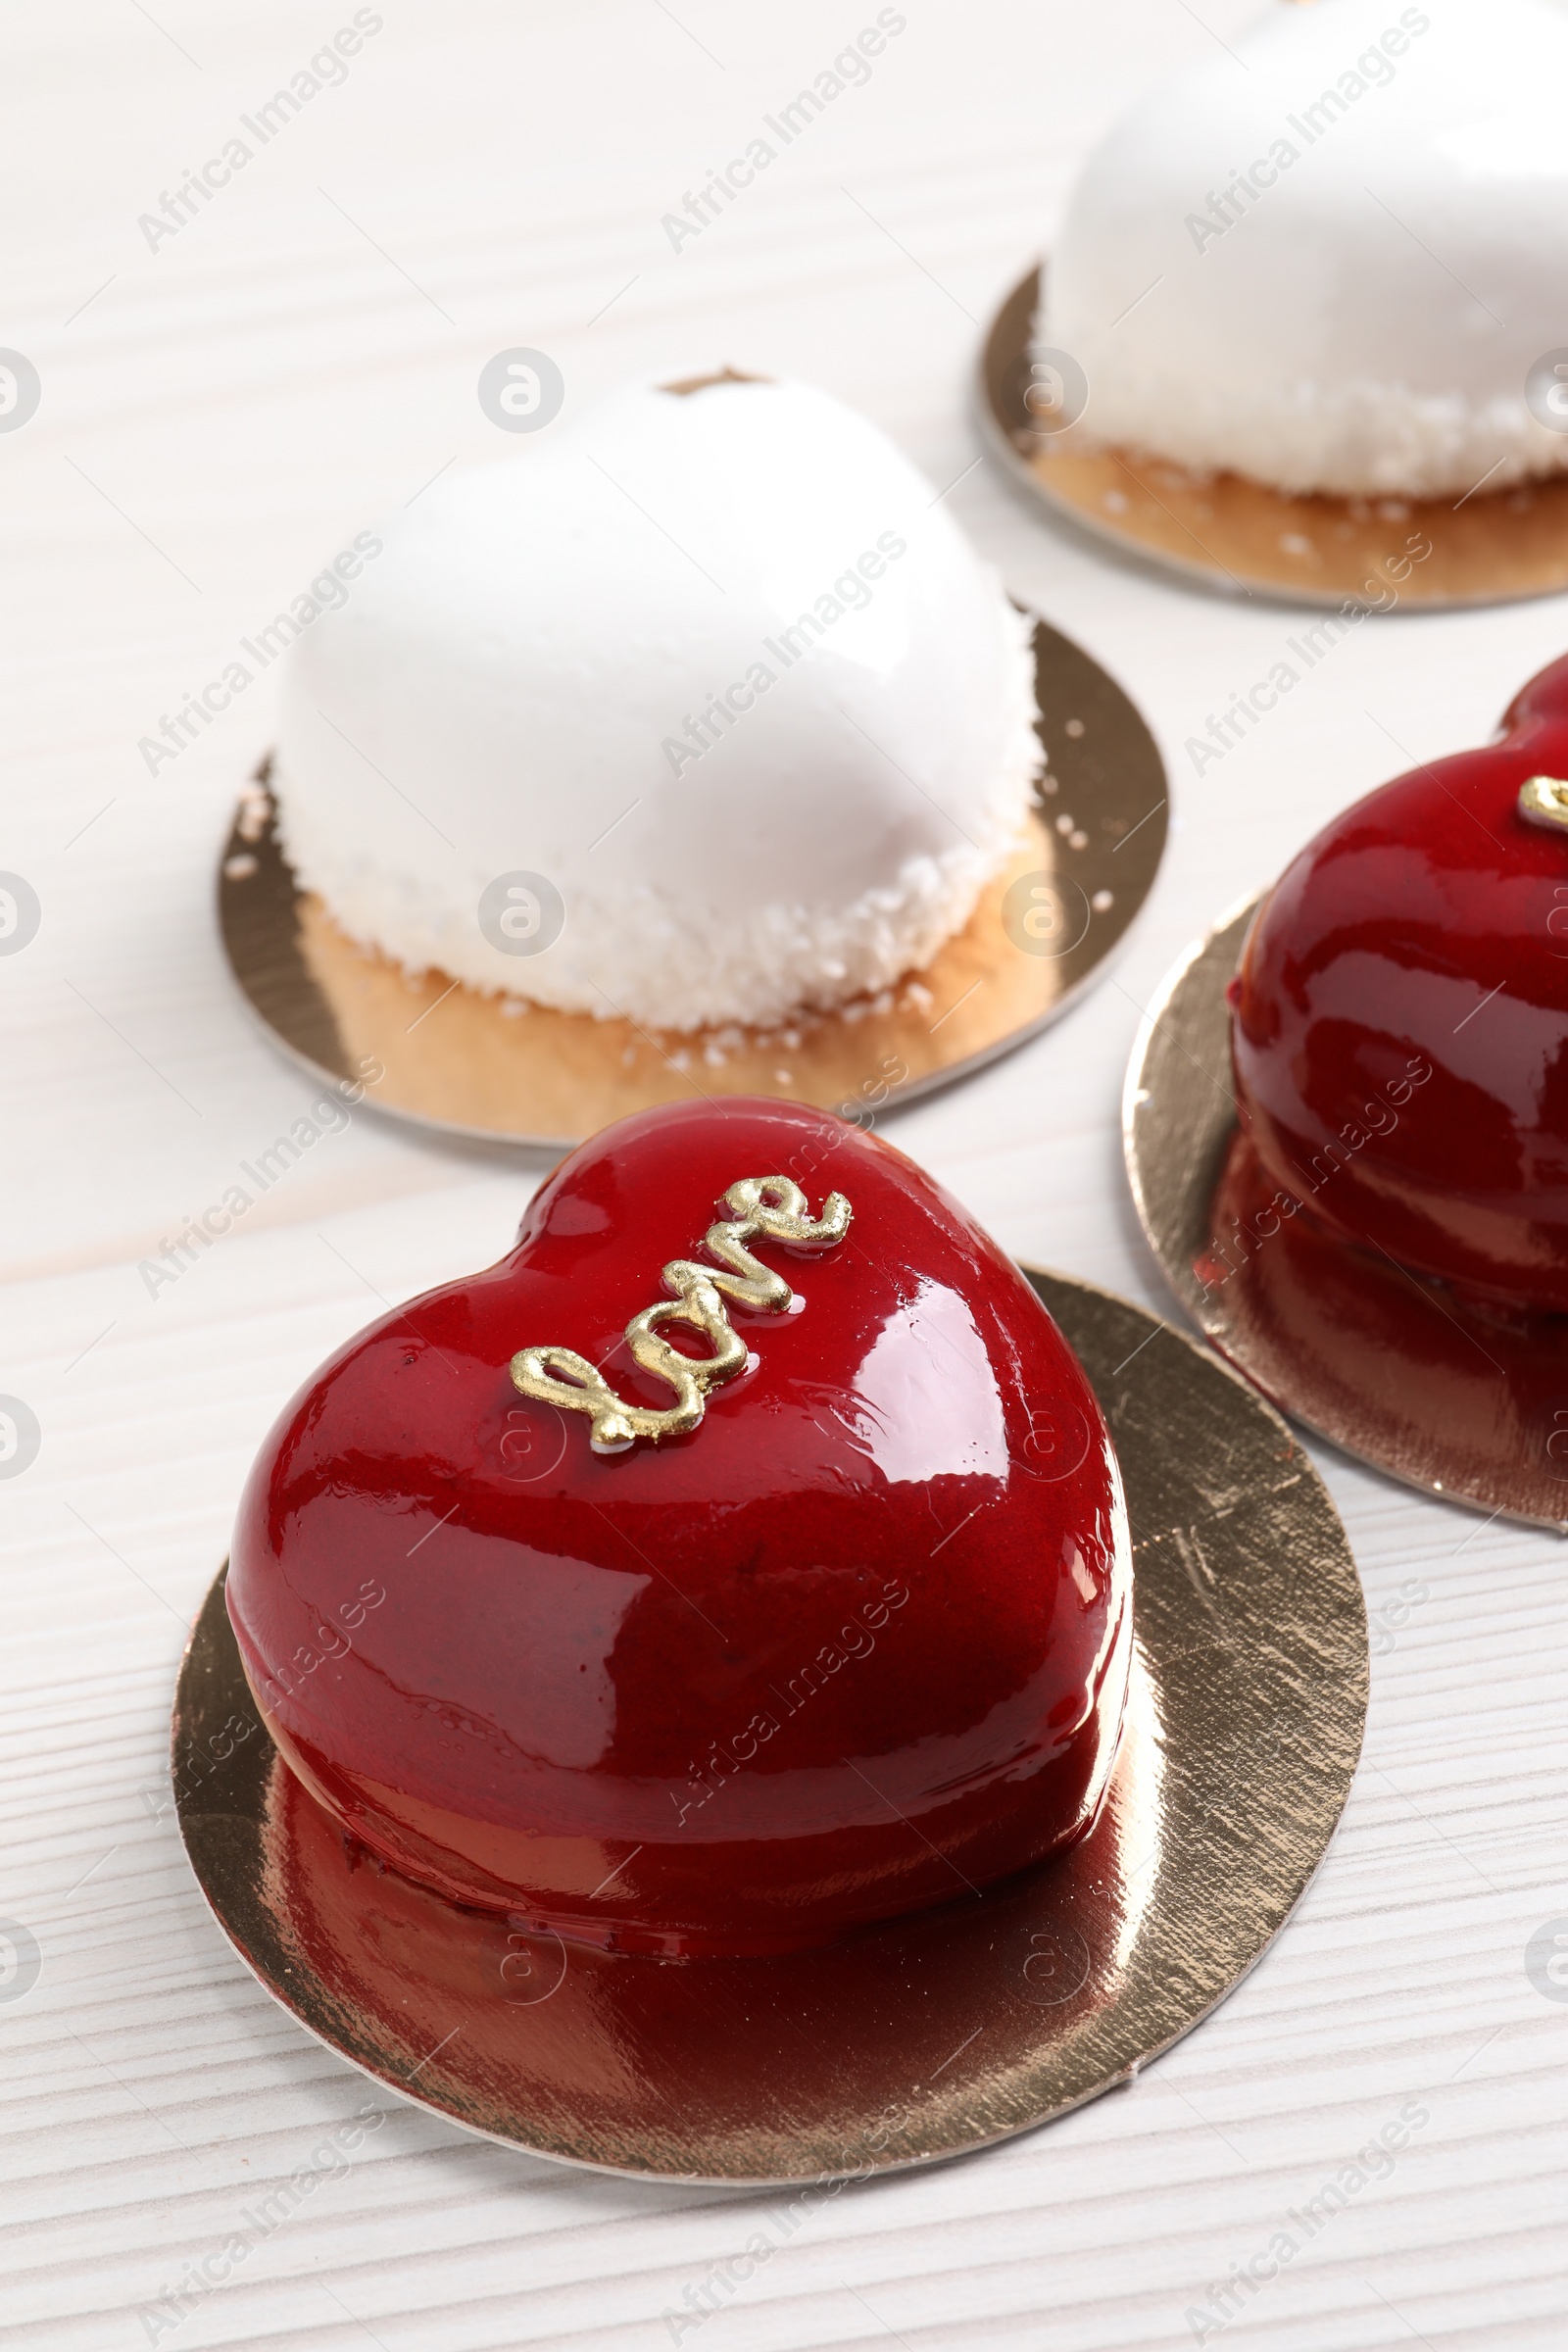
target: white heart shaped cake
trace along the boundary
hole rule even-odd
[[[1020,836],[1039,760],[1030,631],[916,469],[869,423],[819,390],[725,375],[619,390],[506,462],[448,474],[381,529],[385,552],[291,650],[273,779],[288,858],[349,935],[414,970],[438,967],[478,989],[666,1028],[774,1021],[803,1005],[833,1006],[922,966],[958,928]],[[481,917],[484,895],[517,874],[516,905]]]
[[[1325,0],[1288,6],[1277,3],[1228,49],[1216,40],[1114,126],[1081,174],[1050,261],[1040,342],[1069,351],[1089,379],[1086,433],[1203,470],[1231,469],[1291,492],[1441,496],[1495,488],[1568,466],[1568,17],[1548,0]]]

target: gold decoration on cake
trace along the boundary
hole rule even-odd
[[[727,363],[719,370],[662,384],[660,389],[667,394],[689,397],[707,388],[731,383],[749,384],[753,383],[769,384],[776,380],[737,370]]]
[[[663,1265],[661,1280],[673,1297],[643,1309],[625,1325],[626,1343],[638,1366],[674,1390],[675,1403],[663,1409],[630,1403],[615,1394],[596,1366],[570,1348],[554,1345],[524,1348],[511,1360],[511,1379],[521,1395],[592,1417],[591,1448],[602,1453],[622,1451],[641,1437],[654,1441],[694,1430],[703,1419],[707,1394],[746,1370],[748,1348],[729,1322],[723,1296],[755,1310],[777,1314],[788,1310],[795,1296],[784,1276],[760,1261],[745,1245],[758,1238],[801,1248],[825,1249],[844,1239],[854,1213],[845,1196],[828,1193],[819,1218],[810,1217],[806,1194],[788,1177],[772,1176],[738,1180],[722,1196],[726,1215],[710,1227],[702,1245],[716,1266],[678,1258]],[[704,1333],[714,1352],[707,1358],[690,1358],[658,1335],[662,1326],[680,1321]]]
[[[1519,790],[1517,805],[1521,815],[1534,824],[1568,830],[1568,781],[1539,774],[1527,780]]]

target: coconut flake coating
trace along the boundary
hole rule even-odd
[[[1020,838],[1039,760],[1030,631],[923,479],[879,431],[829,396],[799,384],[726,380],[682,393],[645,384],[618,391],[506,462],[449,474],[381,529],[385,551],[291,649],[273,778],[289,860],[351,936],[415,971],[437,967],[480,990],[670,1029],[777,1020],[803,1005],[831,1006],[929,962]],[[479,926],[479,899],[498,876],[543,874],[564,904],[564,927],[544,953],[505,954]]]
[[[1568,18],[1548,0],[1319,0],[1307,7],[1276,5],[1226,51],[1214,44],[1146,96],[1100,146],[1077,182],[1048,271],[1041,339],[1072,353],[1090,380],[1086,427],[1098,442],[1132,446],[1201,470],[1233,469],[1293,492],[1437,496],[1501,486],[1568,466],[1568,437],[1540,422],[1525,399],[1526,378],[1538,361],[1568,344]]]

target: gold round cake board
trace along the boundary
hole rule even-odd
[[[1135,1040],[1122,1102],[1125,1158],[1140,1220],[1172,1290],[1217,1349],[1281,1409],[1354,1457],[1425,1493],[1486,1512],[1568,1533],[1568,1319],[1549,1315],[1519,1326],[1474,1311],[1446,1286],[1421,1280],[1385,1256],[1344,1245],[1299,1212],[1268,1219],[1276,1192],[1239,1129],[1230,1055],[1230,1011],[1225,995],[1258,901],[1253,897],[1187,953],[1156,995]]]
[[[1124,2082],[1200,2022],[1259,1959],[1301,1896],[1329,1844],[1356,1769],[1368,1696],[1367,1628],[1358,1579],[1341,1523],[1309,1460],[1274,1410],[1205,1349],[1123,1299],[1054,1273],[1029,1277],[1082,1359],[1115,1432],[1135,1542],[1137,1644],[1127,1725],[1107,1799],[1092,1833],[1064,1856],[1006,1884],[820,1949],[771,1959],[670,1961],[626,1957],[518,1934],[398,1878],[345,1839],[273,1750],[244,1681],[219,1576],[179,1671],[172,1769],[186,1851],[217,1919],[259,1981],[320,2040],[403,2096],[490,2138],[594,2170],[717,2184],[815,2184],[937,2162],[1027,2131]]]
[[[981,354],[977,408],[985,435],[1015,480],[1042,503],[1117,548],[1217,589],[1315,605],[1425,610],[1483,605],[1559,593],[1568,588],[1568,472],[1494,492],[1479,487],[1457,498],[1292,496],[1236,473],[1198,474],[1171,462],[1093,441],[1093,385],[1081,418],[1048,433],[1029,410],[1033,330],[1043,272],[1038,267],[1006,297],[988,333]]]
[[[366,1085],[365,1100],[385,1112],[449,1133],[563,1150],[627,1113],[699,1096],[774,1096],[855,1115],[912,1099],[959,1078],[1026,1041],[1061,1013],[1102,972],[1151,892],[1167,837],[1167,779],[1153,739],[1131,700],[1084,651],[1041,620],[1035,630],[1037,688],[1046,760],[1027,844],[984,892],[970,921],[924,970],[837,1013],[804,1013],[765,1032],[655,1033],[628,1020],[596,1018],[481,995],[436,971],[413,980],[397,965],[346,938],[318,898],[300,890],[278,845],[270,796],[254,791],[242,802],[221,861],[218,904],[223,948],[242,992],[272,1040],[320,1079]]]

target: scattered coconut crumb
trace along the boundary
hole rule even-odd
[[[623,1049],[621,1058],[622,1066],[628,1069],[632,1068],[635,1064],[637,1056],[637,1050],[635,1045],[629,1045]]]
[[[906,1008],[922,1011],[929,1009],[935,1001],[931,992],[919,981],[912,981],[907,984],[905,993],[904,1004]]]
[[[787,1049],[792,1051],[798,1050],[802,1042],[801,1033],[797,1030],[792,1028],[780,1031],[780,1042]]]
[[[1069,836],[1069,846],[1076,851],[1080,851],[1088,847],[1089,835],[1080,829],[1072,831]]]
[[[1107,889],[1102,889],[1094,894],[1090,904],[1094,911],[1102,913],[1110,909],[1114,902],[1112,892]]]
[[[1314,551],[1311,540],[1298,533],[1286,533],[1281,535],[1279,543],[1282,552],[1296,558],[1303,558],[1311,556]]]
[[[1085,733],[1085,722],[1076,717],[1068,719],[1065,723],[1065,732],[1069,738],[1077,739],[1082,737]]]
[[[1070,814],[1063,812],[1056,817],[1056,830],[1063,835],[1070,834],[1074,828],[1074,820]]]
[[[672,1067],[682,1073],[689,1071],[691,1064],[691,1057],[689,1052],[683,1048],[676,1051],[669,1058]]]
[[[253,780],[241,787],[236,828],[242,840],[251,843],[259,842],[266,834],[272,812],[271,796],[267,787]]]
[[[775,1068],[772,1073],[773,1080],[777,1085],[788,1086],[793,1083],[792,1072],[785,1068]]]
[[[1051,771],[1046,771],[1040,778],[1041,789],[1045,794],[1054,795],[1060,790],[1059,781]]]
[[[717,1068],[725,1065],[728,1056],[716,1039],[706,1044],[703,1050],[703,1058],[708,1067]]]
[[[225,858],[222,870],[226,879],[235,880],[248,878],[258,870],[259,861],[254,856],[247,853],[240,853]]]
[[[1129,503],[1126,494],[1117,489],[1109,489],[1103,495],[1103,505],[1108,512],[1119,514],[1127,511]]]

